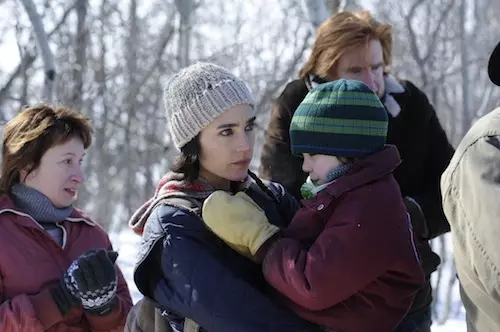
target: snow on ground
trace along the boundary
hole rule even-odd
[[[134,281],[133,280],[133,271],[136,260],[138,244],[139,246],[140,237],[128,229],[125,229],[118,234],[109,235],[113,244],[114,250],[119,252],[117,263],[122,271],[127,282],[134,303],[142,298],[142,294],[138,291]]]
[[[467,331],[465,321],[463,320],[451,319],[447,321],[442,325],[438,325],[434,324],[431,329],[432,332],[465,332]]]
[[[140,239],[141,238],[128,229],[124,229],[121,233],[110,235],[115,249],[119,252],[118,263],[127,281],[134,303],[138,301],[142,296],[138,291],[133,280],[133,269],[136,261],[137,249]],[[432,327],[432,332],[466,332],[465,315],[459,296],[458,283],[457,281],[452,289],[452,304],[450,317],[446,322],[441,324],[439,321],[441,319],[444,306],[444,300],[446,297],[446,289],[440,289],[440,294],[439,301],[436,305],[438,315],[433,319],[434,323]],[[443,285],[447,285],[451,276],[451,255],[445,258],[441,268],[443,272],[442,277],[444,281]],[[447,234],[447,242],[448,252],[451,253],[451,241]],[[433,283],[436,283],[437,273],[433,274]]]

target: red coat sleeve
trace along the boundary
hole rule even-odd
[[[62,320],[62,318],[56,305],[52,298],[48,289],[43,290],[39,293],[34,295],[20,294],[9,299],[5,299],[3,295],[3,283],[0,275],[0,331],[19,332],[31,331],[32,332],[43,332]]]
[[[338,223],[334,226],[325,228],[310,247],[305,247],[295,238],[281,238],[271,245],[263,262],[263,270],[266,280],[281,293],[297,304],[309,310],[317,311],[325,309],[337,304],[353,295],[384,272],[394,259],[391,249],[390,241],[385,241],[384,237],[378,236],[379,231],[370,223],[358,223],[352,220],[345,223]],[[299,212],[295,218],[306,217]]]

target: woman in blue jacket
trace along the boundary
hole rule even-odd
[[[139,290],[159,308],[173,331],[202,331],[215,332],[314,331],[319,329],[274,302],[272,291],[263,278],[260,266],[240,255],[207,229],[201,219],[201,209],[204,200],[215,190],[225,190],[229,192],[245,191],[265,212],[270,221],[280,227],[285,227],[297,209],[297,202],[279,185],[271,183],[265,184],[248,170],[252,157],[254,142],[254,103],[250,92],[245,83],[220,66],[207,63],[196,63],[172,76],[165,84],[164,95],[169,131],[174,145],[181,153],[171,172],[164,176],[157,187],[154,197],[143,205],[133,216],[129,224],[135,232],[142,235],[139,258],[134,274],[134,278]]]

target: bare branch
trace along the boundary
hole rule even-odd
[[[420,55],[419,48],[417,44],[417,38],[413,29],[412,25],[412,21],[417,10],[420,5],[424,3],[425,0],[416,0],[405,17],[405,24],[410,38],[409,39],[410,47],[413,57],[419,66],[419,67],[423,67],[423,61]]]
[[[311,33],[315,33],[317,28],[328,18],[328,11],[323,0],[302,0],[301,3],[304,11],[309,22],[311,26]]]
[[[441,13],[437,22],[438,22],[431,36],[430,41],[430,45],[427,50],[427,52],[425,56],[422,60],[423,63],[426,63],[429,59],[435,52],[436,46],[438,42],[438,35],[441,30],[442,25],[445,20],[453,7],[455,3],[455,0],[450,0],[446,7],[445,8]]]
[[[271,99],[277,92],[290,78],[296,71],[296,67],[303,55],[309,44],[308,43],[309,39],[313,34],[309,31],[303,41],[301,48],[297,52],[291,61],[289,61],[287,68],[283,73],[279,79],[273,82],[272,88],[268,89],[260,99],[255,108],[261,113],[263,109],[263,106],[271,100]]]
[[[148,69],[141,79],[137,81],[134,87],[132,87],[131,92],[134,96],[140,93],[141,89],[145,88],[146,83],[157,69],[159,65],[162,60],[163,55],[167,46],[172,39],[175,33],[175,27],[172,23],[175,17],[176,13],[172,12],[168,18],[164,26],[160,31],[165,31],[163,36],[158,43],[158,45],[156,48],[156,54],[155,59],[152,65]]]

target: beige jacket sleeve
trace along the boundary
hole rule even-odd
[[[456,265],[462,291],[462,300],[468,313],[467,321],[468,331],[500,331],[500,108],[477,121],[461,142],[450,164],[444,173],[441,180],[441,188],[443,195],[443,208],[451,227]]]

